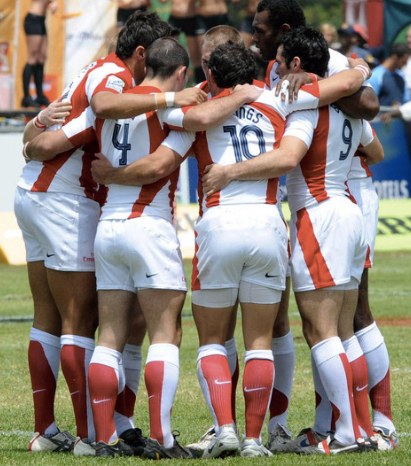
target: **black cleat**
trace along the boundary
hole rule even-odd
[[[106,457],[127,456],[134,456],[134,452],[132,448],[126,444],[123,440],[119,438],[112,444],[108,444],[102,441],[96,443],[96,457]]]
[[[172,458],[186,459],[193,458],[193,454],[179,444],[175,438],[174,442],[174,446],[170,448],[166,448],[162,445],[159,444],[157,440],[152,439],[148,439],[141,458],[156,460],[165,459],[174,459]]]
[[[125,431],[119,436],[124,442],[126,444],[131,447],[134,451],[134,456],[140,456],[143,454],[144,448],[147,442],[147,438],[142,435],[141,429],[137,428],[130,428]]]

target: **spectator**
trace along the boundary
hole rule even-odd
[[[169,24],[183,32],[186,37],[187,45],[191,63],[194,70],[194,78],[196,82],[202,82],[205,78],[201,65],[201,42],[199,36],[195,6],[196,4],[196,0],[172,0],[172,4],[169,18],[168,19]],[[169,0],[160,0],[161,3],[167,3]]]
[[[328,45],[328,47],[337,50],[341,47],[341,45],[338,41],[337,28],[336,30],[335,26],[329,23],[322,23],[319,29],[320,31],[323,35]]]
[[[410,93],[411,91],[411,58],[409,57],[406,64],[403,68],[402,71],[404,72],[406,81],[406,86]],[[411,26],[410,26],[407,31],[407,37],[406,37],[408,48],[410,48],[411,50]]]
[[[396,106],[404,103],[410,100],[410,95],[406,85],[405,76],[402,70],[408,60],[410,54],[410,50],[406,44],[401,43],[391,45],[389,54],[382,64],[375,68],[369,82],[372,86],[377,94],[381,105],[390,106]]]
[[[46,16],[47,11],[55,12],[57,8],[57,0],[32,0],[29,10],[24,20],[24,31],[26,36],[27,50],[27,62],[23,70],[22,81],[23,79],[23,91],[24,95],[21,103],[22,107],[34,107],[47,106],[49,101],[43,92],[44,64],[46,60],[47,45]],[[29,91],[30,82],[32,75],[36,89],[36,100],[31,97]]]
[[[368,33],[365,27],[360,24],[351,25],[343,25],[338,31],[339,38],[341,43],[341,48],[338,50],[347,57],[354,57],[363,58],[369,65],[372,68],[376,67],[379,63],[368,48],[367,44],[368,42]]]

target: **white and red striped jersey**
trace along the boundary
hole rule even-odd
[[[295,136],[302,140],[309,148],[299,165],[287,174],[287,192],[291,212],[295,212],[303,208],[309,207],[336,196],[350,196],[346,184],[354,153],[360,144],[366,146],[371,143],[374,138],[370,124],[363,124],[362,120],[350,118],[335,106],[331,105],[312,111],[297,112],[289,116],[284,136]]]
[[[98,149],[94,128],[94,114],[90,106],[91,99],[97,92],[104,91],[119,93],[133,86],[133,78],[129,68],[113,53],[106,57],[98,60],[89,65],[80,72],[64,90],[63,98],[71,100],[72,110],[63,127],[64,132],[75,148],[57,156],[52,160],[43,162],[31,161],[25,166],[18,185],[25,189],[38,192],[62,192],[85,196],[100,201],[99,192],[99,187],[92,179],[90,168],[95,153]]]
[[[264,91],[255,102],[242,106],[220,125],[198,133],[193,146],[193,150],[197,158],[199,170],[199,182],[200,216],[208,208],[219,205],[258,204],[277,204],[277,194],[278,178],[254,181],[233,181],[219,192],[207,197],[203,197],[202,186],[202,177],[205,167],[213,163],[228,165],[240,162],[257,156],[278,146],[284,131],[286,118],[289,113],[298,110],[317,107],[319,98],[319,91],[317,83],[301,88],[298,100],[291,103],[281,100],[280,96],[276,97],[272,91]],[[167,110],[165,120],[171,127],[182,128],[185,113],[189,108]],[[215,98],[222,97],[227,94],[228,89]]]
[[[354,158],[352,160],[352,166],[351,171],[348,176],[349,179],[359,179],[373,176],[366,162],[366,157],[361,155],[360,153],[356,153]],[[329,49],[330,54],[330,58],[328,66],[327,76],[331,76],[349,68],[347,57],[332,49]],[[274,89],[280,78],[277,73],[278,63],[274,60],[269,62],[266,70],[265,85],[268,89]]]
[[[133,118],[113,120],[96,119],[96,131],[102,152],[109,160],[114,167],[120,167],[128,165],[142,158],[155,151],[169,133],[169,129],[163,124],[163,111],[151,111]],[[140,186],[131,186],[112,184],[108,186],[108,193],[106,202],[103,206],[100,220],[127,219],[143,216],[157,216],[172,222],[174,198],[178,180],[179,168],[172,174],[153,183]],[[180,141],[186,137],[188,141],[186,145],[189,149],[195,136],[185,133],[176,135],[178,143],[173,141],[173,134],[168,139],[170,146],[183,157],[187,152],[179,152]],[[127,92],[138,94],[148,94],[162,91],[154,87],[145,86],[137,86]]]

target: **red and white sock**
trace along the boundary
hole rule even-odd
[[[270,419],[268,427],[269,432],[272,432],[275,427],[279,424],[286,426],[287,422],[288,411],[293,381],[295,364],[295,348],[292,334],[290,332],[284,336],[272,339],[272,351],[274,356],[275,370],[275,374],[273,390],[270,405]]]
[[[342,342],[349,362],[351,366],[353,385],[353,393],[355,406],[358,422],[360,426],[362,435],[366,437],[372,436],[373,432],[368,404],[368,376],[366,360],[356,336],[352,336],[351,338]]]
[[[60,337],[48,333],[35,328],[31,328],[30,333],[30,340],[28,350],[28,362],[31,381],[34,407],[35,431],[43,435],[45,434],[50,435],[57,433],[58,429],[55,423],[54,410],[54,404],[60,359]]]
[[[122,361],[125,379],[125,387],[118,396],[115,413],[115,421],[117,430],[120,434],[129,429],[134,428],[134,422],[133,418],[134,414],[134,410],[139,384],[142,366],[142,347],[137,345],[126,344],[122,356]]]
[[[77,435],[81,438],[85,438],[91,441],[95,441],[95,436],[94,427],[87,383],[88,366],[95,347],[94,339],[75,335],[61,335],[61,367],[68,386],[72,401],[76,421]]]
[[[114,411],[119,390],[119,368],[121,361],[121,353],[115,350],[101,346],[96,346],[90,362],[88,377],[91,404],[92,408],[97,442],[102,441],[108,443],[112,443],[116,441],[118,437],[114,420]]]
[[[391,431],[395,431],[395,427],[392,421],[391,399],[390,388],[390,378],[389,357],[386,345],[383,337],[375,322],[373,324],[355,333],[366,358],[368,369],[369,393],[372,409],[373,425],[386,428]]]
[[[174,444],[174,439],[171,428],[171,413],[178,383],[179,373],[179,348],[172,344],[160,343],[150,345],[148,351],[145,369],[145,382],[147,390],[149,404],[150,426],[150,437],[156,440],[166,448],[171,448]]]
[[[233,419],[231,399],[232,393],[232,383],[230,370],[224,346],[216,344],[202,345],[198,350],[197,365],[197,374],[203,394],[211,412],[217,433],[220,426],[233,424]]]
[[[231,404],[232,402],[232,411],[234,423],[236,423],[236,391],[238,383],[239,377],[239,364],[235,338],[226,341],[224,345],[227,352],[227,357],[231,375],[232,385]]]
[[[325,390],[332,406],[333,414],[335,421],[335,439],[345,445],[354,443],[361,436],[355,409],[352,391],[352,375],[350,365],[340,339],[336,336],[322,341],[311,348],[312,356],[316,365]]]
[[[243,377],[243,391],[245,403],[246,437],[251,438],[261,439],[261,432],[264,421],[270,402],[274,378],[274,368],[273,355],[271,350],[251,350],[245,352],[245,365]]]

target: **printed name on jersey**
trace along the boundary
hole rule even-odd
[[[108,88],[112,89],[121,94],[125,85],[124,81],[119,78],[115,76],[109,76],[106,83],[105,87]]]
[[[248,107],[249,108],[241,107],[235,112],[236,117],[242,119],[247,119],[253,123],[258,123],[262,117],[263,115],[252,108]]]

